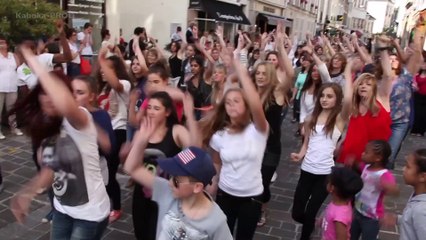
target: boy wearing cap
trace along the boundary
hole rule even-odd
[[[233,239],[226,222],[226,217],[219,207],[208,194],[204,191],[204,187],[211,183],[213,177],[216,173],[213,163],[209,155],[204,151],[197,147],[190,147],[185,149],[172,158],[158,159],[157,162],[161,169],[172,176],[170,181],[155,176],[148,170],[142,166],[143,157],[145,148],[148,142],[149,137],[152,133],[154,128],[149,120],[142,122],[140,131],[136,134],[133,142],[133,146],[124,165],[124,170],[130,174],[133,179],[144,186],[153,190],[152,199],[158,203],[157,239],[161,240],[176,239],[189,239],[193,240],[210,239],[224,240]]]

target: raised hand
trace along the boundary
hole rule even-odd
[[[149,117],[144,117],[142,120],[139,130],[135,135],[134,138],[134,143],[141,143],[145,144],[148,143],[149,138],[151,137],[157,126],[156,125],[154,121]]]
[[[62,33],[64,30],[64,26],[65,24],[63,20],[61,19],[59,19],[55,21],[55,26],[58,32],[58,33]]]

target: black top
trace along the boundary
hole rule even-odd
[[[186,83],[187,85],[187,90],[192,96],[194,100],[194,107],[198,108],[200,107],[207,106],[211,105],[211,100],[212,86],[208,84],[202,79],[200,79],[198,88],[193,84],[191,80]]]
[[[182,60],[177,57],[177,54],[175,57],[171,56],[168,60],[171,72],[171,74],[173,78],[180,77],[182,73],[181,69],[182,67]]]
[[[189,44],[194,44],[196,40],[193,35],[192,31],[188,29],[186,32],[186,42]]]
[[[128,57],[130,58],[134,56],[135,56],[135,52],[133,50],[133,40],[132,38],[129,42],[128,47],[129,45],[129,53]],[[146,43],[141,39],[139,39],[139,44],[141,51],[144,51],[146,48]]]
[[[275,103],[275,100],[273,103],[269,105],[268,109],[266,110],[265,114],[267,121],[269,124],[270,132],[267,141],[266,151],[277,154],[281,154],[281,119],[282,107]]]
[[[167,129],[166,134],[161,142],[157,143],[148,143],[144,153],[144,167],[153,172],[156,176],[160,176],[168,179],[168,174],[160,170],[157,166],[157,158],[166,158],[174,156],[182,150],[176,143],[173,138],[173,127]],[[142,186],[138,184],[135,184],[135,193],[139,192],[141,191],[136,191],[136,188],[140,188],[143,189],[141,197],[146,198],[151,198],[151,189],[146,189]]]

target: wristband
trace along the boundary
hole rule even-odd
[[[390,47],[380,47],[376,49],[377,51],[382,52],[380,51],[385,51],[390,49]]]

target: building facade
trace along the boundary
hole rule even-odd
[[[365,28],[367,16],[367,0],[351,0],[349,3],[347,27],[352,30],[361,31],[363,32],[364,27]]]
[[[306,35],[306,33],[315,34],[317,30],[317,26],[316,21],[318,12],[319,0],[289,0],[288,5],[283,14],[284,16],[293,20],[293,32],[297,32],[300,38],[304,38]]]
[[[164,45],[170,41],[170,35],[175,31],[177,26],[181,26],[184,31],[187,25],[187,15],[189,3],[189,0],[146,0],[140,1],[107,0],[106,3],[107,27],[110,31],[113,37],[120,36],[120,32],[126,41],[128,41],[132,38],[134,29],[136,27],[146,27],[147,33],[156,38],[159,44]]]
[[[391,22],[394,11],[394,1],[392,0],[369,0],[367,3],[367,12],[371,14],[376,20],[374,22],[373,29],[373,33],[380,33],[391,26]]]

